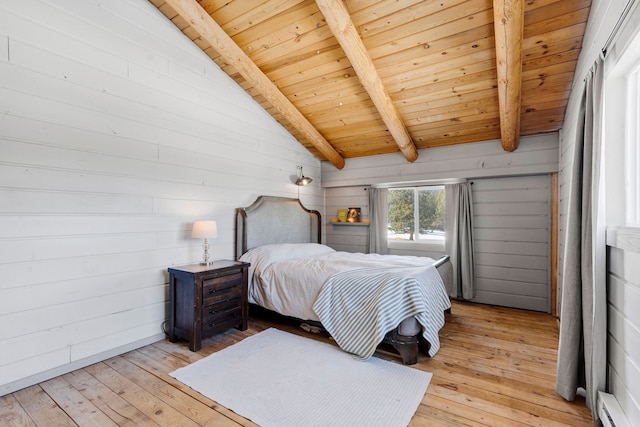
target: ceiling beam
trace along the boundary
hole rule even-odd
[[[345,160],[276,86],[226,33],[204,9],[194,0],[165,0],[181,17],[189,23],[202,39],[206,41],[249,82],[265,98],[301,133],[316,147],[318,151],[338,169],[342,169],[345,164]]]
[[[369,95],[382,119],[407,161],[412,162],[419,157],[414,143],[405,125],[386,90],[371,58],[359,35],[355,26],[342,0],[316,0],[316,4],[324,16],[329,27],[341,46],[354,69],[362,85]]]
[[[493,0],[495,38],[500,120],[502,146],[505,151],[513,151],[518,147],[520,134],[521,89],[522,83],[522,46],[524,22],[524,0]]]

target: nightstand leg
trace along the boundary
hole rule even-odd
[[[174,274],[170,274],[169,287],[170,285],[169,294],[170,295],[169,302],[169,315],[168,330],[167,332],[170,342],[176,342],[178,338],[175,332],[175,319],[176,315],[175,313],[176,309],[175,305],[176,295],[176,288],[175,281],[176,283],[176,278]]]

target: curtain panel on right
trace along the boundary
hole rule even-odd
[[[579,388],[586,389],[586,404],[591,410],[595,422],[599,417],[596,406],[597,392],[606,390],[607,324],[606,275],[604,267],[606,262],[605,230],[602,225],[604,204],[601,175],[604,65],[603,58],[599,58],[588,73],[582,98],[572,166],[567,215],[567,225],[563,272],[562,303],[560,314],[560,325],[556,385],[556,392],[568,400],[574,400]]]
[[[474,281],[474,255],[473,232],[473,207],[471,187],[471,183],[465,182],[463,183],[449,184],[445,185],[445,210],[446,252],[450,257],[453,268],[453,289],[447,289],[451,298],[473,299],[475,294]]]

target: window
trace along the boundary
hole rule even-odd
[[[640,156],[640,85],[640,32],[630,42],[620,48],[616,47],[610,51],[605,61],[605,76],[604,139],[605,185],[607,203],[606,214],[608,226],[640,226]]]
[[[638,165],[640,165],[640,120],[638,120],[640,112],[640,61],[635,65],[633,70],[628,77],[627,86],[627,120],[625,156],[626,162],[626,197],[627,201],[626,224],[636,226],[640,225],[640,181],[640,171]]]
[[[421,243],[436,243],[443,244],[445,236],[445,195],[444,186],[430,186],[424,187],[390,188],[388,194],[388,242],[399,241]]]

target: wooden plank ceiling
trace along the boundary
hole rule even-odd
[[[519,136],[558,131],[561,127],[592,0],[187,0],[149,0],[320,160],[327,160],[342,169],[346,158],[401,152],[409,162],[418,157],[418,149],[502,138],[503,149],[510,151],[517,149]]]

